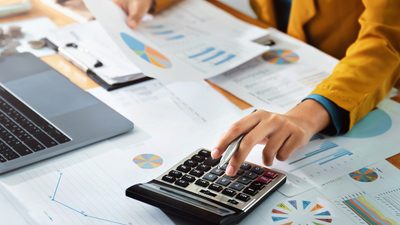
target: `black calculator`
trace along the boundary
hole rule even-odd
[[[267,197],[285,183],[286,179],[286,175],[282,173],[260,166],[247,162],[242,164],[236,176],[232,177],[225,175],[226,164],[222,168],[218,168],[219,159],[212,159],[210,150],[200,149],[184,159],[169,170],[155,179],[147,183],[139,184],[129,187],[126,191],[126,196],[139,200],[157,207],[168,213],[174,214],[182,217],[197,224],[236,224],[242,219]]]

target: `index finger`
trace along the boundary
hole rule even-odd
[[[252,113],[233,124],[230,128],[222,137],[212,152],[212,157],[215,158],[219,158],[225,151],[229,144],[242,134],[249,132],[253,128],[258,125],[258,124],[261,120],[260,116],[256,113]]]

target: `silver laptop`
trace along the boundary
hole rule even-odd
[[[90,144],[130,131],[134,127],[131,122],[97,99],[79,88],[62,75],[34,56],[28,53],[23,53],[8,57],[0,57],[0,173],[2,173]]]

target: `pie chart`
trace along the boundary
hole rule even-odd
[[[272,50],[265,53],[263,55],[264,60],[271,64],[275,64],[280,65],[289,64],[297,62],[299,60],[299,56],[294,52],[290,50],[280,49],[276,49],[278,50]]]
[[[133,158],[133,162],[138,166],[143,169],[153,169],[158,167],[162,165],[163,161],[163,160],[160,156],[153,154],[141,154],[139,155],[138,155]]]
[[[349,174],[350,177],[355,180],[361,182],[371,182],[375,181],[378,177],[378,175],[375,171],[370,168],[363,168]]]
[[[280,203],[276,205],[276,207],[272,209],[272,220],[273,224],[286,225],[304,225],[311,224],[320,225],[331,224],[333,220],[330,211],[326,207],[321,204],[307,200],[288,200]]]
[[[389,130],[391,128],[392,124],[392,120],[390,116],[384,111],[380,109],[375,109],[366,116],[355,125],[352,129],[352,130],[345,134],[344,137],[357,138],[368,138],[378,136],[383,134]]]
[[[125,43],[133,52],[144,60],[153,65],[159,68],[165,69],[173,67],[169,59],[162,54],[156,50],[144,44],[136,39],[130,35],[123,32],[120,35],[122,39]]]

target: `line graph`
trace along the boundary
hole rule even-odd
[[[109,219],[100,217],[98,216],[91,215],[80,209],[74,207],[62,201],[60,201],[57,199],[57,195],[59,191],[61,183],[63,177],[63,173],[59,171],[59,176],[53,193],[50,197],[49,195],[51,201],[61,206],[82,216],[86,218],[95,220],[100,221],[111,224],[124,225],[132,225],[129,223],[124,223]],[[52,219],[48,214],[49,219],[52,220]]]

